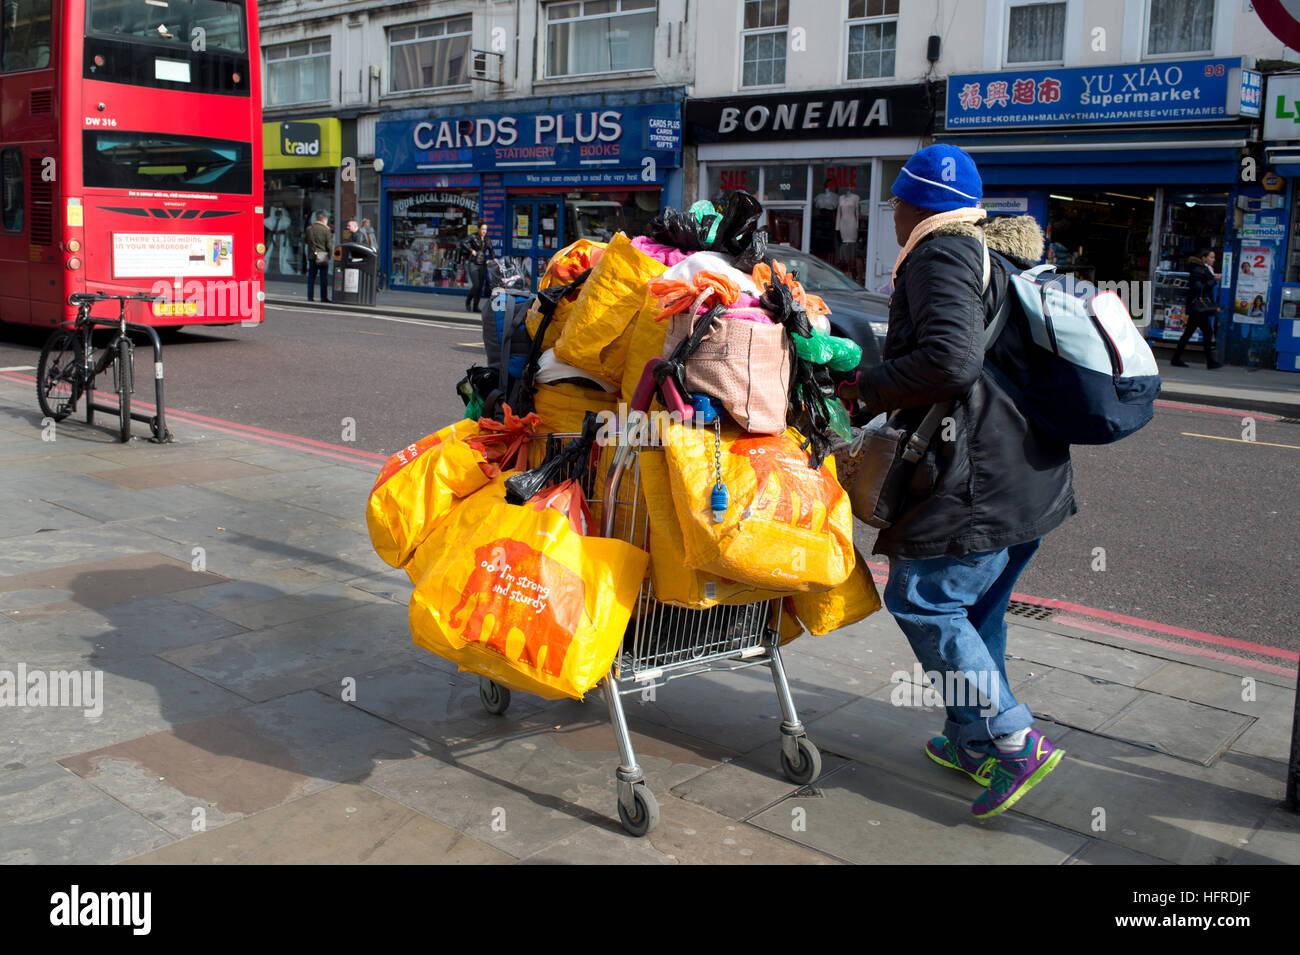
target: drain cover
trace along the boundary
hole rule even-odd
[[[1009,604],[1007,614],[1034,619],[1045,620],[1050,619],[1055,611],[1047,607],[1032,603],[1012,600]]]

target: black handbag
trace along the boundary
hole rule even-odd
[[[954,403],[950,401],[933,405],[920,424],[910,434],[901,427],[900,413],[896,413],[865,440],[855,480],[850,491],[850,500],[854,516],[872,526],[883,530],[888,528],[902,516],[909,487],[918,464],[926,452],[934,433],[941,421],[951,413]],[[1003,301],[985,331],[984,346],[986,353],[1004,327],[1013,291],[1008,285]]]

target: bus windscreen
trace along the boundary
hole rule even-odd
[[[140,40],[192,49],[243,53],[246,49],[246,32],[243,3],[230,0],[88,0],[88,32],[114,38]]]
[[[83,182],[86,187],[204,192],[249,195],[252,187],[252,143],[148,132],[103,132],[85,131],[84,135]]]

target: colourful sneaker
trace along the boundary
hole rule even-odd
[[[932,760],[940,765],[963,772],[981,786],[989,787],[993,768],[996,760],[993,756],[971,757],[964,748],[944,736],[937,736],[928,741],[925,747],[925,752]]]
[[[990,818],[1008,809],[1035,786],[1058,765],[1065,752],[1036,730],[1030,730],[1024,747],[1020,752],[994,755],[991,780],[988,790],[975,799],[972,805],[972,814],[979,819]]]

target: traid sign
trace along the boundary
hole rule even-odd
[[[336,117],[304,120],[263,123],[263,163],[266,170],[285,169],[330,168],[339,166],[341,161],[341,123]]]

